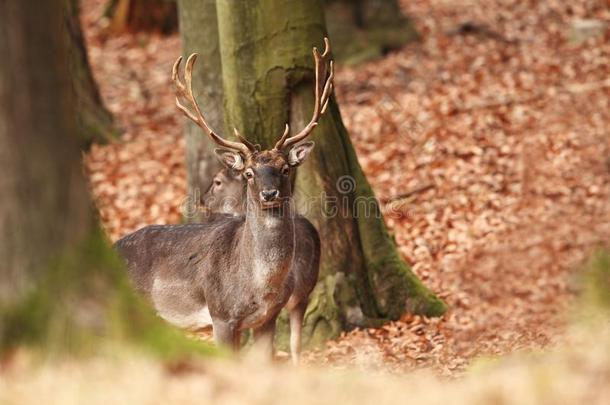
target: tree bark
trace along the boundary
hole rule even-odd
[[[159,32],[163,34],[169,34],[175,31],[178,26],[178,21],[176,4],[176,0],[110,0],[105,15],[111,19],[110,29],[115,32],[122,32],[126,31],[135,32]]]
[[[407,18],[401,13],[396,0],[330,0],[323,2],[336,59],[353,63],[379,56],[388,50],[400,46],[416,37],[415,31]],[[198,65],[199,69],[193,74],[194,88],[199,100],[205,100],[207,106],[223,106],[222,76],[218,44],[218,35],[215,0],[178,0],[178,14],[183,46],[183,54],[185,58],[193,52],[199,53]],[[187,159],[188,189],[192,201],[198,201],[198,196],[208,188],[214,174],[221,168],[213,154],[214,145],[206,138],[202,136],[199,127],[185,119],[186,124],[185,135],[187,146]],[[207,108],[206,116],[213,128],[219,131],[223,124],[222,112],[220,108]],[[199,216],[185,218],[189,221],[199,221]],[[232,130],[226,134],[230,139],[233,135]]]
[[[351,0],[325,1],[328,25],[333,42],[336,58],[356,62],[381,55],[385,51],[402,45],[416,36],[411,24],[400,12],[398,4],[395,0]],[[193,75],[195,91],[199,99],[205,100],[207,106],[223,106],[222,76],[218,44],[218,35],[215,0],[178,0],[178,15],[183,47],[183,57],[187,57],[193,52],[197,52],[200,56],[198,60],[199,69]],[[187,179],[189,194],[193,202],[197,202],[200,195],[210,186],[213,175],[221,168],[213,154],[214,145],[205,137],[201,136],[200,128],[186,119],[185,135],[187,147]],[[214,129],[220,130],[223,124],[222,112],[220,108],[208,109],[206,117]],[[190,216],[185,220],[197,222],[200,218],[196,216]],[[232,137],[232,130],[226,136]],[[118,5],[118,0],[112,2]]]
[[[0,1],[0,155],[0,258],[0,356],[7,350],[26,344],[42,346],[47,350],[78,352],[95,350],[109,338],[118,338],[122,342],[133,340],[139,346],[167,356],[207,349],[191,341],[185,341],[181,333],[164,325],[146,305],[142,305],[127,281],[126,272],[98,227],[89,198],[81,162],[81,135],[76,121],[77,111],[71,87],[62,0],[47,0],[43,2],[15,1]]]
[[[82,134],[82,140],[83,148],[87,149],[91,143],[104,143],[116,137],[117,132],[113,122],[113,117],[105,107],[101,98],[98,87],[92,75],[79,17],[80,10],[78,0],[64,0],[64,16],[66,27],[66,39],[68,43],[70,66],[69,65],[73,88],[77,101],[79,133]]]
[[[335,58],[340,62],[353,64],[379,57],[389,51],[396,49],[417,38],[417,34],[410,20],[402,14],[397,0],[325,0],[324,4],[327,26],[335,48]],[[127,30],[134,32],[143,31],[160,31],[164,33],[173,32],[177,26],[175,0],[111,0],[106,14],[111,18],[111,29],[120,32]],[[190,7],[198,2],[188,2]]]
[[[412,23],[401,11],[397,0],[325,0],[324,5],[329,36],[333,41],[336,59],[344,63],[354,64],[381,56],[389,51],[397,49],[417,38],[417,33]]]
[[[182,42],[183,56],[185,60],[190,54],[195,52],[199,54],[197,65],[198,69],[193,73],[193,88],[197,99],[201,100],[206,109],[206,118],[212,127],[220,131],[223,125],[223,94],[215,0],[178,0],[178,5]],[[214,146],[197,125],[185,119],[185,128],[187,163],[188,189],[195,202],[198,198],[209,187],[213,176],[221,167],[213,152]],[[186,219],[198,221],[197,217]]]
[[[0,247],[2,274],[1,297],[7,298],[14,294],[19,295],[25,286],[40,275],[36,273],[53,253],[64,248],[89,230],[90,211],[84,198],[86,188],[81,172],[77,134],[74,121],[71,117],[73,102],[70,94],[65,94],[72,84],[64,62],[68,56],[62,44],[64,40],[60,26],[48,33],[49,21],[57,24],[57,11],[52,9],[47,2],[35,5],[28,2],[3,2],[0,15],[2,32],[0,53],[3,61],[0,65],[0,149],[2,169],[0,219],[3,238]],[[66,224],[54,230],[52,223]]]
[[[336,103],[332,99],[329,110],[311,136],[317,146],[306,164],[299,169],[296,177],[295,198],[299,210],[316,225],[322,239],[322,257],[319,281],[313,293],[305,319],[304,338],[309,344],[319,344],[348,327],[376,325],[387,319],[396,319],[406,311],[429,315],[441,315],[446,306],[422,284],[400,257],[383,221],[377,201],[359,165]],[[287,121],[295,132],[304,127],[309,120],[313,109],[313,80],[311,45],[322,46],[326,30],[322,6],[318,1],[261,0],[254,5],[238,0],[217,1],[220,48],[225,104],[226,129],[236,126],[249,140],[268,148],[278,139]]]

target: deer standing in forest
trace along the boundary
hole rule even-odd
[[[298,363],[301,345],[302,325],[310,294],[313,290],[318,278],[320,258],[320,242],[318,232],[308,219],[300,215],[295,215],[294,225],[296,238],[290,277],[294,280],[294,287],[291,295],[285,307],[289,313],[290,323],[290,346],[293,362]],[[231,169],[225,168],[216,173],[211,184],[201,197],[201,202],[205,208],[213,213],[240,215],[244,215],[246,205],[246,183],[241,174]]]
[[[242,175],[246,183],[245,214],[238,216],[217,214],[201,224],[163,225],[147,226],[119,240],[116,247],[127,263],[128,271],[137,289],[150,297],[157,312],[169,322],[183,328],[197,330],[212,325],[215,342],[237,349],[242,329],[254,328],[255,340],[265,340],[271,351],[276,319],[280,311],[297,293],[299,286],[292,271],[295,251],[300,245],[295,240],[301,222],[294,212],[291,195],[291,172],[303,162],[315,145],[310,141],[302,142],[310,135],[327,107],[333,87],[333,68],[328,41],[325,37],[326,50],[321,54],[314,48],[313,53],[315,64],[315,100],[312,118],[302,131],[291,137],[288,124],[283,134],[272,149],[262,150],[248,141],[235,130],[238,142],[226,140],[215,133],[206,122],[192,91],[192,70],[197,56],[193,53],[187,60],[183,83],[178,72],[182,57],[173,66],[172,77],[177,89],[176,104],[181,111],[205,131],[214,142],[223,148],[214,151],[225,166]],[[298,356],[299,339],[291,339],[291,351],[294,359]],[[194,112],[182,104],[181,98],[188,100]],[[294,323],[302,324],[302,312],[299,319],[295,316]],[[319,256],[310,259],[319,262]]]

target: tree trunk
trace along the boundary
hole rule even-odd
[[[329,0],[324,2],[327,21],[335,55],[338,60],[345,60],[352,63],[379,56],[389,49],[393,49],[416,37],[411,23],[400,11],[397,0]],[[198,68],[193,74],[194,86],[198,99],[205,100],[206,106],[214,107],[223,105],[222,77],[218,44],[218,36],[215,0],[178,0],[178,16],[183,45],[183,54],[186,58],[193,52],[199,53]],[[188,188],[192,201],[198,201],[197,197],[209,187],[213,175],[221,168],[213,154],[214,145],[206,138],[202,136],[199,127],[185,119],[186,128]],[[206,116],[212,127],[220,131],[223,121],[222,112],[220,108],[206,108]],[[196,222],[199,217],[187,218],[187,220]],[[118,4],[119,0],[113,0],[112,4]],[[226,135],[232,138],[232,130]]]
[[[185,59],[193,52],[199,53],[198,68],[193,74],[193,86],[196,97],[206,106],[206,118],[211,126],[220,131],[223,125],[223,115],[222,74],[221,70],[215,0],[178,0],[178,6],[182,40],[183,55]],[[191,196],[198,202],[198,197],[209,187],[213,176],[221,167],[213,152],[214,146],[197,125],[185,119],[185,133],[186,141],[188,188]],[[197,222],[199,218],[186,218]]]
[[[397,0],[325,0],[324,5],[329,36],[333,40],[336,60],[352,64],[379,57],[389,51],[396,49],[417,38],[417,34],[410,20],[402,14]],[[106,13],[111,19],[111,29],[120,32],[127,30],[134,32],[143,31],[160,31],[164,33],[173,32],[177,27],[175,0],[110,0]],[[204,11],[209,10],[209,6],[186,1],[188,10],[192,6]],[[180,19],[180,25],[184,22],[183,15]],[[208,26],[202,26],[203,30],[208,30]],[[177,0],[179,9],[181,0]],[[208,4],[210,0],[204,0]]]
[[[57,23],[55,10],[46,2],[35,5],[28,2],[3,2],[0,16],[2,33],[0,54],[2,58],[0,82],[0,147],[2,170],[0,218],[3,239],[0,245],[0,252],[3,282],[0,297],[7,298],[13,294],[19,296],[24,287],[41,274],[37,273],[49,259],[52,254],[79,239],[89,230],[90,212],[86,198],[86,188],[81,172],[77,134],[71,114],[73,103],[65,89],[71,89],[71,81],[64,67],[67,59],[59,26],[49,33],[50,22]],[[56,223],[66,225],[55,229],[50,225]]]
[[[65,13],[64,18],[67,29],[65,30],[69,48],[70,72],[72,79],[72,84],[77,100],[79,133],[82,134],[82,143],[85,150],[92,142],[105,143],[109,140],[116,137],[117,133],[113,123],[113,118],[103,104],[98,88],[91,71],[79,17],[80,8],[78,0],[64,0]]]
[[[200,346],[192,342],[183,343],[181,333],[164,325],[147,306],[142,305],[127,281],[126,273],[98,227],[88,195],[81,163],[81,138],[76,120],[77,112],[71,88],[61,0],[49,0],[42,2],[16,1],[0,1],[0,165],[2,177],[0,184],[0,343],[0,352],[24,344],[43,345],[46,350],[93,351],[107,338],[132,339],[141,347],[169,354],[199,350]]]
[[[122,32],[126,31],[135,32],[159,32],[163,34],[169,34],[175,31],[178,25],[178,18],[175,0],[110,0],[105,15],[111,19],[110,29],[115,32]]]
[[[429,315],[441,315],[445,309],[444,303],[433,295],[417,278],[400,257],[385,227],[378,204],[358,162],[336,104],[332,99],[329,110],[311,136],[317,145],[308,162],[298,170],[295,188],[295,199],[300,212],[304,214],[316,225],[322,239],[322,257],[319,282],[313,293],[305,319],[304,340],[317,345],[348,327],[374,325],[388,319],[396,319],[406,311]],[[287,121],[295,132],[304,127],[309,120],[313,109],[313,80],[311,45],[323,46],[322,38],[326,33],[323,10],[319,2],[305,1],[261,0],[254,5],[238,0],[217,1],[218,22],[225,103],[226,128],[236,126],[249,140],[270,148],[282,132]],[[206,113],[212,109],[206,106]]]
[[[355,64],[370,59],[379,57],[388,52],[399,48],[405,44],[417,38],[417,34],[411,22],[401,11],[397,0],[325,0],[324,5],[329,36],[333,41],[336,59],[344,63]]]

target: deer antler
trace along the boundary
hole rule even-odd
[[[313,54],[315,65],[315,101],[313,115],[309,123],[304,129],[294,136],[288,138],[289,130],[287,123],[284,133],[274,147],[277,150],[296,144],[306,138],[316,126],[321,115],[326,111],[331,93],[332,95],[334,73],[333,62],[330,58],[330,46],[328,38],[324,37],[325,49],[321,55],[315,46],[313,49]]]
[[[172,70],[172,79],[176,87],[176,105],[186,116],[204,130],[216,144],[234,150],[241,152],[246,155],[250,154],[256,150],[255,146],[240,135],[236,128],[235,133],[240,142],[236,142],[225,140],[213,131],[207,123],[201,112],[200,108],[193,94],[192,87],[192,73],[193,67],[198,54],[194,53],[188,57],[184,75],[185,83],[181,82],[178,71],[183,57],[179,57],[174,64]],[[192,112],[180,102],[180,96],[189,101],[194,109],[196,114]]]

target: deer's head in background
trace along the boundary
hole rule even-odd
[[[245,211],[245,193],[246,184],[243,180],[242,174],[231,169],[224,168],[215,174],[211,184],[208,188],[201,196],[201,204],[207,209],[213,212],[228,214],[243,214]]]

